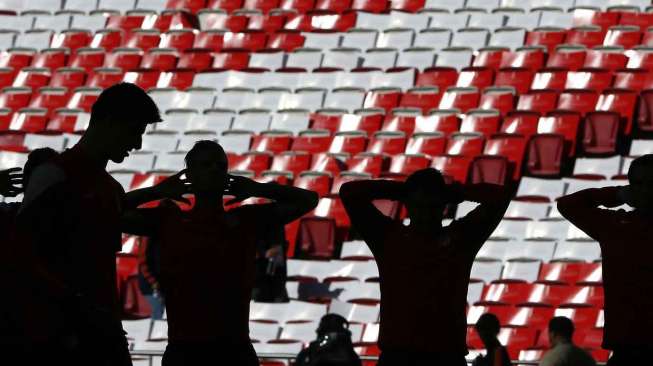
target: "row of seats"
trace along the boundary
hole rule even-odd
[[[489,1],[479,0],[394,0],[387,2],[381,2],[373,0],[255,0],[90,0],[49,0],[45,1],[31,0],[3,0],[0,4],[0,9],[20,12],[33,11],[42,11],[55,12],[61,10],[65,11],[86,12],[105,11],[119,13],[137,9],[155,11],[159,12],[170,9],[183,9],[196,12],[203,8],[220,9],[231,12],[241,9],[268,12],[276,9],[293,11],[302,13],[316,10],[326,11],[343,12],[354,10],[378,13],[390,10],[398,10],[406,12],[418,12],[424,10],[432,10],[452,12],[462,9],[476,9],[489,11],[498,8],[516,8],[526,10],[554,7],[563,10],[570,10],[576,7],[583,7],[601,10],[606,10],[615,7],[619,9],[625,8],[638,11],[647,9],[651,4],[645,0],[564,0],[560,1],[542,0],[493,0]]]

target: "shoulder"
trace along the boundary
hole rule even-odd
[[[40,197],[45,192],[57,186],[63,187],[65,182],[67,181],[67,175],[60,165],[53,163],[46,163],[36,168],[30,178],[28,186],[26,188],[25,197],[23,201],[23,205],[28,205]]]

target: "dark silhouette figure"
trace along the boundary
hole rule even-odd
[[[288,302],[288,296],[286,286],[287,275],[286,258],[285,254],[287,247],[284,227],[272,228],[259,239],[257,244],[256,265],[255,284],[252,296],[253,300],[259,302]]]
[[[33,242],[45,272],[51,274],[49,306],[54,314],[49,323],[50,338],[38,348],[42,349],[34,355],[55,364],[82,365],[91,362],[95,365],[132,365],[120,319],[121,312],[116,289],[116,254],[121,248],[120,220],[123,209],[125,194],[121,186],[106,171],[107,161],[122,162],[132,149],[139,149],[147,124],[161,121],[156,105],[144,91],[133,84],[121,83],[105,89],[92,107],[88,129],[77,144],[34,171],[26,189],[25,198],[17,217],[18,228]]]
[[[559,212],[567,219],[590,236],[600,244],[602,255],[603,283],[605,290],[605,321],[603,341],[603,348],[615,351],[608,364],[612,366],[625,365],[648,364],[653,353],[653,335],[650,331],[653,327],[653,290],[653,249],[651,242],[653,232],[653,155],[645,155],[634,160],[628,171],[629,185],[625,186],[585,190],[560,198],[557,205]],[[630,213],[623,210],[611,210],[599,207],[614,208],[625,204],[634,208]]]
[[[572,321],[565,317],[555,317],[550,320],[548,328],[549,341],[551,348],[544,356],[540,363],[540,366],[594,366],[597,365],[591,355],[582,349],[574,345],[572,339],[574,331],[574,326]]]
[[[511,364],[509,355],[506,349],[497,338],[500,331],[500,323],[497,317],[491,313],[485,313],[480,317],[475,326],[475,328],[485,346],[487,352],[485,356],[478,356],[473,363],[473,366],[510,366]]]
[[[151,318],[154,320],[159,320],[163,318],[165,307],[165,302],[164,297],[161,291],[160,281],[161,263],[160,245],[157,242],[161,239],[155,235],[149,237],[141,242],[138,255],[138,277],[139,289],[150,305],[151,309]],[[158,204],[161,206],[175,207],[175,202],[168,200],[163,200]]]
[[[362,236],[374,255],[379,268],[381,295],[381,314],[379,340],[381,352],[379,365],[465,365],[466,345],[466,296],[471,268],[477,252],[499,223],[510,201],[510,194],[504,187],[486,184],[463,187],[457,184],[447,185],[439,171],[431,168],[413,173],[404,183],[383,180],[350,182],[343,185],[340,194],[353,226]],[[406,205],[411,225],[406,226],[383,215],[372,202],[380,199],[398,200]],[[459,203],[465,200],[480,202],[479,206],[465,217],[446,227],[441,226],[445,206],[450,203]]]
[[[310,345],[299,353],[296,359],[295,366],[362,366],[361,360],[354,349],[351,338],[351,334],[348,321],[342,316],[335,314],[328,314],[323,316],[316,331],[317,335],[317,339],[309,344]]]
[[[194,193],[195,203],[190,211],[185,212],[178,208],[136,209],[125,214],[124,230],[135,235],[158,235],[161,254],[161,288],[166,300],[169,342],[163,360],[164,366],[195,365],[208,363],[231,365],[259,365],[248,335],[249,306],[254,280],[256,245],[258,238],[272,228],[282,226],[302,216],[317,205],[318,197],[314,192],[275,184],[261,184],[246,178],[228,175],[228,162],[226,154],[220,145],[211,141],[199,141],[186,156],[187,169],[167,179],[157,186],[130,193],[130,199],[142,202],[164,198],[180,199],[184,193]],[[251,197],[269,198],[273,203],[241,206],[227,211],[223,206],[223,195],[235,196],[228,204],[240,202]]]
[[[15,218],[22,202],[0,203],[0,242],[3,248],[1,257],[0,272],[0,288],[3,294],[7,295],[0,303],[0,344],[11,348],[11,352],[19,353],[28,351],[31,344],[42,339],[39,330],[43,316],[47,309],[44,305],[47,298],[40,295],[40,291],[34,291],[42,285],[41,274],[31,265],[35,260],[33,249],[29,243],[22,240],[16,235]],[[23,192],[23,186],[28,184],[30,176],[35,168],[57,155],[57,152],[49,148],[39,148],[29,153],[27,161],[21,173],[21,168],[13,168],[0,172],[0,193],[6,197],[14,197]]]

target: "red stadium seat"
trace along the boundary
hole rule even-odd
[[[639,92],[643,90],[650,89],[653,87],[653,77],[646,69],[631,69],[615,72],[614,79],[612,86],[616,89],[627,89]]]
[[[11,131],[7,130],[8,126],[8,122],[5,127],[4,120],[1,126],[2,132],[0,132],[0,151],[25,152],[29,151],[24,142],[26,133],[21,131]]]
[[[480,49],[472,64],[473,67],[477,67],[488,68],[496,71],[501,67],[502,61],[510,51],[502,48],[486,48],[484,49]]]
[[[521,175],[522,164],[524,159],[526,147],[528,140],[524,137],[520,135],[508,134],[497,134],[486,140],[484,151],[484,155],[499,156],[506,157],[511,164],[511,169],[514,175],[514,179],[517,180]]]
[[[603,339],[603,331],[599,329],[580,329],[574,333],[573,339],[575,344],[581,347],[588,349],[597,349],[601,348]]]
[[[614,71],[625,67],[628,61],[628,57],[620,50],[588,50],[583,67],[588,68],[600,68]]]
[[[262,49],[266,47],[267,36],[265,33],[253,31],[251,32],[233,33],[229,32],[224,34],[223,43],[223,49],[245,49],[251,51],[257,51]]]
[[[384,123],[382,130],[389,132],[401,132],[408,136],[412,135],[415,129],[416,119],[422,116],[416,116],[413,114],[406,115],[402,114],[394,114],[387,117]]]
[[[238,9],[242,8],[243,4],[243,0],[209,0],[207,4],[207,8],[214,9],[221,9],[226,11],[230,13]]]
[[[597,11],[593,9],[575,9],[573,13],[573,22],[574,26],[578,26],[593,25],[601,28],[602,30],[606,30],[610,27],[618,24],[619,20],[620,13],[616,12],[605,12]]]
[[[530,294],[533,292],[536,285],[525,283],[494,283],[485,287],[481,296],[481,300],[477,304],[486,305],[510,305],[527,304]]]
[[[501,133],[510,134],[517,134],[525,136],[527,138],[537,133],[539,118],[539,114],[530,112],[516,112],[508,114],[504,119],[500,131]]]
[[[567,31],[566,43],[572,45],[578,45],[586,47],[591,48],[602,45],[605,37],[606,32],[599,27],[589,26],[579,27],[573,28]]]
[[[0,67],[7,67],[19,70],[25,67],[28,67],[32,61],[33,57],[33,52],[29,51],[14,50],[10,51],[6,51],[0,52]]]
[[[572,285],[576,283],[580,277],[581,272],[586,263],[574,262],[558,262],[554,263],[543,263],[538,278],[538,282],[548,284],[568,285]]]
[[[105,51],[101,49],[87,49],[85,50],[80,50],[74,54],[69,58],[68,65],[70,67],[75,67],[84,68],[87,72],[93,70],[94,68],[101,67],[105,64]]]
[[[167,5],[166,3],[166,8],[171,9],[185,9],[193,13],[195,13],[202,8],[206,7],[206,0],[168,0]]]
[[[172,48],[176,49],[180,51],[184,51],[193,47],[195,38],[194,31],[181,29],[182,30],[171,30],[161,35],[161,41],[158,47],[167,48]]]
[[[245,0],[245,1],[242,7],[245,9],[255,9],[259,10],[264,13],[268,13],[271,10],[279,7],[280,3],[280,0]]]
[[[510,174],[510,164],[506,158],[501,156],[490,156],[482,155],[474,158],[471,164],[469,182],[472,184],[486,183],[500,185],[504,185]]]
[[[534,72],[536,72],[544,67],[545,54],[542,49],[532,48],[526,48],[511,52],[504,53],[500,64],[500,68],[524,68]]]
[[[16,111],[19,109],[27,107],[32,97],[32,93],[31,89],[27,88],[16,88],[10,87],[3,89],[3,93],[0,93],[0,108],[7,108]]]
[[[351,9],[354,10],[362,11],[370,13],[381,13],[385,12],[388,8],[389,4],[386,2],[380,1],[382,2],[371,0],[353,0],[352,2]]]
[[[393,108],[397,107],[400,99],[402,95],[400,90],[392,89],[378,89],[380,90],[370,91],[366,94],[363,107],[366,108],[380,108],[385,109],[386,113],[390,112]]]
[[[387,154],[392,156],[403,153],[405,149],[407,141],[404,133],[398,132],[389,132],[381,131],[374,134],[374,136],[370,139],[367,151],[370,152],[380,154]]]
[[[82,120],[84,119],[79,117],[81,112],[72,110],[61,110],[56,112],[50,120],[47,125],[46,130],[50,132],[66,133],[70,133],[77,132],[84,130],[85,126],[82,126]]]
[[[284,152],[286,153],[276,154],[274,157],[270,169],[272,171],[290,172],[294,176],[298,176],[302,172],[308,170],[310,167],[311,160],[311,156],[309,153],[301,152]]]
[[[624,122],[622,125],[622,130],[626,135],[630,135],[632,128],[632,122],[635,112],[635,108],[638,97],[637,93],[627,90],[621,90],[614,89],[606,91],[601,95],[596,104],[596,111],[603,111],[618,112]]]
[[[110,29],[116,29],[120,30],[129,31],[142,28],[145,20],[145,15],[139,14],[129,14],[125,15],[113,14],[108,17],[107,22],[105,28]]]
[[[71,97],[67,106],[66,107],[70,109],[80,109],[90,113],[91,108],[99,96],[102,90],[99,88],[92,88],[79,88],[75,90]]]
[[[392,157],[390,165],[388,172],[392,174],[402,175],[407,176],[415,172],[415,171],[427,168],[430,166],[431,161],[428,157],[421,155],[400,154]]]
[[[304,257],[313,258],[320,258],[329,259],[333,257],[335,249],[336,235],[336,222],[334,218],[326,217],[305,217],[300,220],[299,229],[297,237],[297,249],[299,254]],[[330,214],[326,208],[321,211],[326,211],[325,214]],[[326,203],[321,206],[325,206],[327,201],[324,201]]]
[[[425,114],[437,107],[441,99],[442,95],[436,88],[423,87],[425,88],[418,88],[410,89],[400,98],[399,107],[412,108],[420,108],[423,114]]]
[[[580,90],[576,91],[568,91],[560,94],[557,105],[557,109],[562,110],[577,112],[582,115],[595,110],[599,96],[595,91],[587,90]]]
[[[59,108],[65,107],[68,101],[69,97],[67,89],[61,88],[43,88],[36,92],[33,96],[31,101],[29,105],[30,108],[43,108],[47,109],[50,113],[49,114]]]
[[[190,69],[176,69],[166,72],[162,72],[159,76],[156,86],[162,88],[173,88],[179,90],[185,90],[192,86],[195,74],[195,71]]]
[[[139,48],[145,51],[147,51],[153,48],[158,47],[161,39],[161,33],[157,30],[135,30],[131,32],[126,34],[122,46],[126,47],[135,48]]]
[[[52,49],[50,50],[44,50],[40,53],[35,54],[33,58],[30,66],[40,68],[48,68],[53,70],[57,69],[66,65],[67,58],[67,54],[65,50],[59,49]]]
[[[427,133],[438,132],[442,133],[446,136],[459,131],[461,123],[461,121],[457,114],[451,111],[448,112],[440,111],[439,112],[425,117],[417,117],[415,121],[415,129],[414,133]]]
[[[176,52],[163,49],[154,49],[149,52],[145,53],[142,58],[140,68],[149,69],[154,69],[162,71],[170,70],[176,67],[178,59],[178,56]]]
[[[146,69],[134,69],[136,70],[129,71],[125,73],[123,81],[133,83],[145,90],[148,90],[157,86],[158,81],[161,74],[160,70]]]
[[[474,133],[475,134],[469,134],[455,133],[450,136],[446,148],[445,153],[449,155],[459,155],[473,157],[480,155],[482,153],[485,140],[483,135]]]
[[[649,90],[642,92],[640,104],[637,117],[637,126],[640,130],[650,132],[648,131],[653,131],[653,90]]]
[[[599,308],[603,308],[604,304],[604,290],[602,286],[586,286],[582,287],[578,286],[573,288],[560,304],[564,306],[574,306],[585,307],[589,306]]]
[[[613,76],[612,73],[606,70],[582,70],[580,71],[573,71],[568,73],[565,86],[565,89],[586,89],[601,92],[611,86]]]
[[[350,9],[352,0],[317,0],[315,6],[315,10],[324,10],[331,11],[339,13],[343,13],[346,10]]]
[[[48,85],[50,80],[51,75],[49,69],[41,68],[23,68],[16,76],[13,83],[13,86],[18,87],[27,87],[35,89]]]
[[[281,0],[279,8],[286,10],[294,10],[300,13],[305,13],[315,8],[315,0]]]
[[[217,11],[209,11],[201,11],[199,15],[201,24],[203,30],[218,30],[236,32],[242,32],[248,28],[249,18],[244,15],[230,15]]]
[[[606,46],[611,46],[622,47],[626,49],[630,49],[640,44],[642,37],[642,33],[637,26],[615,26],[610,28],[605,37],[604,44]]]
[[[232,52],[225,52],[217,53],[213,54],[213,61],[212,68],[220,69],[224,69],[241,70],[247,68],[249,64],[250,56],[250,52],[245,52],[236,51]]]
[[[475,87],[481,90],[493,84],[494,77],[494,73],[491,69],[485,68],[469,67],[464,69],[459,73],[458,78],[456,84],[457,87]]]
[[[267,15],[253,14],[248,16],[249,20],[247,24],[247,30],[263,31],[269,34],[282,30],[286,22],[287,15],[275,15],[271,14]]]
[[[319,153],[313,155],[312,163],[310,170],[318,172],[326,172],[332,175],[336,175],[343,171],[347,169],[345,159],[346,154],[336,153]]]
[[[383,156],[379,154],[369,153],[362,153],[348,159],[346,162],[347,168],[348,166],[347,172],[351,172],[361,174],[368,174],[373,177],[378,177],[381,173],[383,169],[384,160]]]
[[[501,121],[499,114],[491,111],[472,111],[464,117],[460,128],[460,132],[465,133],[481,133],[487,138],[498,131]]]
[[[501,115],[505,115],[514,109],[515,105],[515,96],[512,89],[498,88],[486,89],[482,95],[479,104],[479,109],[488,110],[495,110],[499,111]]]
[[[520,111],[532,111],[540,113],[546,113],[555,109],[558,97],[558,93],[550,90],[542,90],[540,91],[534,91],[520,96],[518,102],[516,109]]]
[[[546,67],[553,68],[557,68],[569,70],[574,71],[579,69],[583,67],[585,63],[587,52],[584,48],[558,48],[555,52],[550,55],[547,61]]]
[[[425,4],[425,0],[390,0],[390,8],[394,10],[404,11],[405,12],[416,13],[424,8]]]
[[[329,133],[317,133],[314,132],[310,133],[303,133],[294,139],[291,149],[292,151],[297,152],[301,151],[311,153],[317,153],[324,152],[328,151],[333,139]]]
[[[456,69],[443,67],[434,67],[432,68],[428,68],[423,71],[418,73],[416,84],[417,87],[430,87],[434,86],[439,88],[437,90],[444,91],[451,86],[455,85],[458,78],[458,73]]]
[[[121,46],[123,42],[123,36],[122,31],[113,29],[101,29],[96,32],[90,46],[94,48],[102,48],[109,52],[116,48]]]
[[[536,134],[531,137],[528,145],[526,171],[526,175],[540,177],[556,177],[561,174],[562,162],[565,155],[565,141],[564,136],[556,134]]]
[[[461,183],[466,183],[472,158],[458,155],[453,156],[451,155],[433,156],[432,163],[432,167],[437,169],[444,175],[450,177],[455,181]]]
[[[45,131],[48,120],[47,114],[47,110],[43,109],[37,109],[23,108],[13,115],[13,118],[9,126],[9,130],[20,131],[31,133],[36,133]]]
[[[229,171],[250,171],[257,175],[269,168],[271,156],[268,154],[257,151],[255,152],[249,152],[241,155],[231,154],[228,155],[229,161]]]
[[[584,123],[583,142],[583,150],[588,154],[615,154],[617,147],[617,139],[619,134],[620,122],[620,117],[618,113],[614,112],[591,112],[586,115]]]
[[[443,133],[433,132],[431,133],[420,133],[414,134],[407,144],[406,151],[407,154],[424,154],[432,157],[434,156],[443,155],[446,144],[446,139]]]
[[[563,136],[567,142],[569,154],[569,156],[574,156],[576,152],[576,144],[580,122],[580,115],[575,112],[556,112],[548,116],[540,118],[538,125],[538,133],[545,134],[559,134]]]
[[[203,71],[211,68],[213,61],[213,56],[208,52],[200,50],[195,51],[189,51],[181,54],[178,61],[177,66],[179,68],[186,68],[195,70],[197,72]]]
[[[561,91],[565,88],[568,72],[567,70],[561,69],[543,69],[542,71],[535,74],[531,87],[532,90],[550,90]]]
[[[319,193],[317,194],[321,197],[327,196],[331,191],[331,179],[330,175],[326,173],[310,172],[304,172],[299,175],[294,181],[293,185],[296,187],[313,191]]]
[[[218,52],[222,50],[224,42],[224,39],[226,32],[219,30],[208,30],[200,32],[196,35],[195,41],[193,47],[201,49],[207,49]]]
[[[591,285],[589,286],[595,285],[599,286],[603,284],[603,280],[602,263],[584,263],[580,268],[576,282],[577,285]]]
[[[480,94],[476,88],[464,88],[452,87],[445,92],[440,102],[439,107],[441,109],[457,109],[464,113],[471,109],[478,107],[480,99]]]
[[[558,45],[563,44],[566,37],[566,31],[562,29],[553,29],[539,28],[541,29],[536,29],[527,33],[525,44],[527,46],[542,46],[546,47],[548,53],[551,54],[553,53]]]
[[[125,49],[119,49],[105,55],[104,64],[105,67],[112,67],[121,68],[127,70],[138,68],[140,66],[142,58],[142,51],[137,51]]]
[[[55,87],[62,87],[74,89],[75,88],[84,85],[86,78],[86,73],[83,69],[75,68],[61,68],[54,73],[51,78],[50,82],[50,86]]]
[[[329,148],[329,153],[340,153],[357,154],[364,151],[367,145],[367,137],[364,133],[348,132],[337,132],[334,137]]]
[[[500,86],[506,86],[515,88],[518,94],[528,93],[529,89],[534,77],[534,72],[529,69],[525,68],[508,68],[506,69],[501,69],[497,74],[496,79],[493,85]]]
[[[97,87],[103,89],[123,81],[125,73],[121,69],[113,68],[98,68],[92,73],[87,76],[86,86],[91,87]]]
[[[259,152],[270,152],[274,154],[278,154],[288,150],[292,141],[292,135],[285,133],[278,133],[264,133],[260,135],[255,137],[253,141],[251,150]]]
[[[65,48],[69,49],[73,52],[80,48],[89,46],[93,38],[92,34],[88,31],[78,30],[67,30],[60,33],[56,34],[52,37],[51,43],[51,47],[56,48]]]
[[[634,26],[638,27],[640,31],[645,31],[651,26],[653,26],[653,14],[649,13],[641,12],[622,12],[619,20],[619,24],[623,25]]]
[[[576,328],[580,330],[585,329],[590,329],[595,328],[599,313],[600,309],[596,308],[585,308],[571,307],[569,308],[560,308],[556,309],[555,314],[557,316],[563,316],[569,318],[574,324]]]
[[[286,52],[291,52],[298,48],[302,47],[305,41],[305,37],[299,33],[285,32],[278,32],[280,33],[271,34],[268,40],[267,47],[273,49],[280,49]]]

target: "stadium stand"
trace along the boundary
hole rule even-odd
[[[119,81],[133,82],[150,92],[165,118],[145,135],[142,152],[109,169],[126,190],[150,185],[183,166],[183,153],[198,139],[218,140],[229,154],[232,171],[263,181],[276,180],[318,191],[323,199],[313,214],[288,227],[290,304],[252,304],[250,331],[259,353],[297,353],[312,337],[316,322],[327,312],[339,313],[352,322],[352,331],[360,353],[374,356],[378,324],[378,272],[367,247],[349,236],[349,223],[336,193],[343,181],[365,178],[402,179],[417,169],[434,166],[455,181],[487,181],[518,185],[518,193],[500,226],[479,254],[473,270],[468,299],[469,345],[473,356],[482,346],[471,327],[481,313],[493,311],[505,325],[499,337],[514,360],[536,361],[543,353],[546,322],[553,314],[572,316],[579,330],[578,343],[604,362],[609,355],[600,349],[602,317],[601,257],[597,244],[559,216],[554,204],[556,198],[585,188],[621,184],[632,157],[652,152],[653,68],[651,1],[532,0],[491,2],[478,0],[375,1],[73,0],[0,0],[0,88],[0,170],[22,165],[31,149],[47,146],[60,150],[72,146],[86,128],[90,107],[101,90]],[[167,323],[145,319],[124,321],[135,350],[164,350]],[[134,304],[132,316],[147,317],[140,295],[128,291],[134,275],[138,238],[127,238],[118,260],[122,290]],[[328,295],[316,298],[304,295],[309,285],[323,284]],[[319,233],[324,242],[312,242],[300,236],[301,231]],[[405,217],[401,208],[386,207],[389,215]],[[467,208],[461,205],[452,217],[461,217]]]

